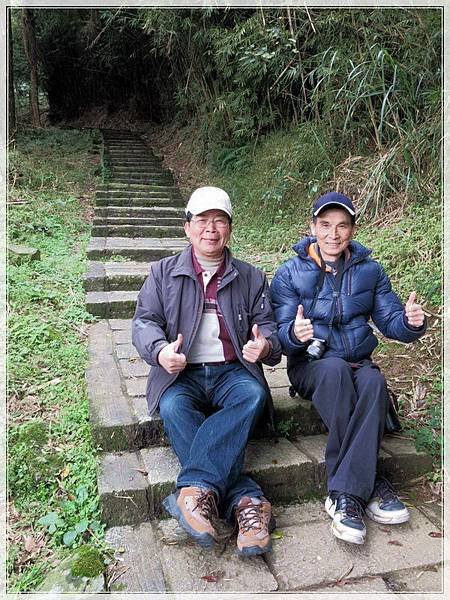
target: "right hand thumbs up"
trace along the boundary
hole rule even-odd
[[[314,333],[313,326],[310,319],[304,319],[304,309],[302,304],[299,304],[294,324],[294,334],[297,339],[301,342],[306,342],[314,337]]]
[[[170,374],[180,373],[187,365],[186,357],[183,353],[179,353],[179,350],[183,342],[183,336],[179,333],[176,340],[166,345],[158,354],[158,363]]]

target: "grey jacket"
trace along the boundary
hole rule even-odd
[[[152,366],[147,383],[147,401],[150,416],[157,408],[161,395],[177,379],[177,374],[169,374],[157,362],[158,353],[166,345],[176,340],[179,332],[183,335],[183,344],[179,351],[187,355],[198,328],[203,310],[203,293],[197,280],[192,261],[192,247],[191,245],[175,256],[162,259],[152,266],[150,273],[139,293],[136,309],[132,324],[132,341],[140,356]],[[267,389],[269,414],[271,418],[273,409],[269,389],[260,363],[251,364],[242,357],[242,347],[251,337],[252,324],[258,324],[262,333],[271,343],[271,350],[263,362],[271,366],[281,362],[281,346],[277,336],[277,329],[270,302],[267,279],[264,273],[247,263],[232,257],[230,251],[226,249],[226,266],[217,295],[217,301],[224,318],[236,355],[244,367]]]

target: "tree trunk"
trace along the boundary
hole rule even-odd
[[[13,42],[11,16],[11,8],[8,11],[8,38],[9,42],[8,53],[8,138],[11,143],[14,139],[17,126],[16,123],[15,95],[14,86],[13,63]]]
[[[41,127],[38,99],[38,75],[37,52],[36,38],[35,36],[33,12],[29,9],[23,9],[22,13],[23,33],[24,47],[30,69],[30,89],[29,96],[30,102],[31,122],[33,127]]]

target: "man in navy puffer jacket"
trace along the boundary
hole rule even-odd
[[[288,260],[277,271],[271,285],[271,295],[278,327],[278,333],[284,352],[288,357],[288,375],[297,393],[312,401],[329,431],[325,457],[328,477],[328,496],[325,503],[326,510],[333,519],[332,530],[335,536],[348,542],[363,544],[366,532],[363,514],[382,524],[402,523],[409,519],[409,512],[386,479],[377,475],[376,469],[379,450],[384,430],[389,400],[385,378],[370,356],[378,343],[368,319],[371,319],[384,336],[404,342],[411,342],[419,338],[426,330],[425,316],[412,291],[405,307],[392,290],[390,282],[381,265],[370,257],[371,251],[352,239],[355,227],[355,209],[350,199],[337,192],[330,192],[320,197],[314,204],[311,230],[314,237],[306,237],[294,246],[297,256]],[[313,338],[323,339],[323,354],[319,358],[311,345]]]

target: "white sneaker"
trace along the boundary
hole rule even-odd
[[[349,543],[364,544],[366,533],[366,528],[363,519],[363,514],[364,510],[362,505],[354,496],[344,493],[334,493],[329,495],[325,502],[325,508],[330,517],[333,519],[331,527],[332,532],[336,537]]]
[[[381,524],[398,524],[406,522],[410,519],[410,514],[408,509],[398,497],[389,481],[383,477],[377,477],[372,494],[372,496],[368,503],[365,511],[367,516],[374,521]]]

